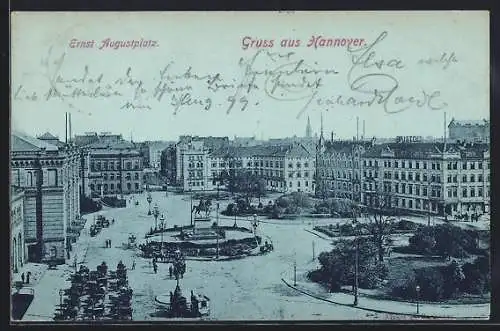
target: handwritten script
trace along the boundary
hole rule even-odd
[[[262,101],[273,100],[277,102],[287,102],[299,118],[309,109],[329,110],[338,107],[368,107],[382,109],[387,113],[396,113],[411,109],[425,108],[435,110],[444,109],[447,105],[438,89],[420,89],[411,93],[404,93],[399,78],[404,76],[406,67],[418,65],[397,57],[388,58],[381,55],[388,32],[382,32],[373,42],[351,43],[342,51],[349,62],[349,68],[339,67],[332,61],[326,66],[299,56],[295,51],[275,52],[261,48],[248,56],[239,58],[235,63],[231,74],[214,71],[206,72],[192,66],[183,66],[170,59],[159,71],[150,73],[147,78],[132,66],[126,66],[118,76],[112,76],[106,72],[98,72],[88,64],[81,67],[78,74],[68,75],[65,65],[67,54],[63,52],[59,54],[50,49],[41,61],[42,77],[48,83],[40,90],[32,90],[22,82],[13,88],[14,101],[37,102],[59,100],[78,110],[78,99],[115,99],[123,111],[146,111],[160,106],[176,114],[187,109],[212,110],[223,111],[229,114],[234,111],[246,111],[260,107]],[[419,61],[419,65],[430,65],[433,61]],[[446,62],[446,67],[457,62],[453,53],[453,61]],[[425,54],[423,58],[433,58]]]

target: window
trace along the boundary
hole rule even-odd
[[[137,183],[135,183],[135,190],[139,190],[139,184]]]
[[[305,162],[304,167],[307,168],[309,167],[308,162]],[[306,184],[306,186],[307,186],[307,185]]]
[[[110,180],[114,180],[115,178],[114,174],[112,172],[109,176]]]
[[[423,162],[423,169],[427,169],[427,162]]]
[[[216,162],[212,162],[212,168],[216,168],[217,167],[217,163]]]
[[[451,183],[452,181],[452,176],[450,175],[448,175],[447,180],[448,183]]]
[[[459,176],[455,175],[453,177],[453,182],[456,183],[458,182],[458,177]]]
[[[95,190],[95,185],[94,184],[90,184],[90,186],[91,192]]]
[[[434,170],[436,169],[436,165],[433,161],[433,163],[431,163],[431,169]]]
[[[420,181],[420,173],[416,173],[415,178],[416,181]]]
[[[104,184],[104,192],[107,192],[108,190],[108,185],[106,184]]]
[[[127,190],[129,190],[130,192],[131,188],[131,183],[127,183]]]
[[[51,186],[56,186],[58,185],[57,170],[55,169],[52,169],[48,170],[48,185]]]
[[[297,168],[301,168],[301,163],[297,163]]]
[[[397,168],[398,168],[398,161],[395,161],[394,163],[394,167]]]
[[[416,163],[416,169],[419,169],[420,167],[420,163],[418,160]]]
[[[470,182],[475,182],[475,175],[473,174],[471,175],[470,176]]]
[[[470,162],[470,169],[473,170],[475,169],[475,162]]]
[[[470,197],[475,197],[475,189],[473,186],[470,190]]]
[[[436,163],[436,169],[439,170],[440,170],[440,163]]]
[[[462,182],[465,182],[463,183],[467,182],[467,175],[463,175]]]
[[[300,187],[300,181],[297,182],[297,187]]]
[[[290,172],[288,177],[291,178],[293,178],[293,173]]]
[[[130,161],[127,161],[126,164],[126,170],[131,170],[131,166],[132,166]]]
[[[482,162],[478,162],[478,169],[483,169],[483,163]]]
[[[309,172],[307,171],[304,172],[304,177],[309,177]],[[307,185],[306,184],[306,186],[307,186]]]
[[[114,191],[114,184],[112,183],[111,182],[110,187],[111,191]]]
[[[421,195],[426,196],[428,195],[427,190],[427,188],[425,187],[423,187],[423,194]]]
[[[478,197],[483,197],[483,190],[480,186],[478,189]]]
[[[126,173],[126,180],[131,180],[131,174],[130,173]]]
[[[452,169],[452,165],[451,162],[448,162],[447,165],[447,169],[450,170]]]
[[[463,188],[462,197],[467,197],[467,188]]]
[[[453,190],[449,189],[447,191],[447,197],[452,197],[452,191]]]
[[[480,173],[478,176],[478,182],[483,182],[483,177]]]
[[[136,180],[139,180],[139,173],[136,172],[134,176],[135,181]]]
[[[464,160],[462,163],[462,169],[465,170],[467,169],[467,164]]]

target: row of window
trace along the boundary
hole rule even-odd
[[[111,170],[121,170],[120,167],[120,162],[118,161],[93,161],[90,165],[90,171]],[[125,164],[124,169],[127,170],[139,170],[140,166],[140,162],[139,161],[135,161],[132,166],[132,161],[126,161]]]
[[[318,160],[318,165],[321,167],[332,167],[339,168],[337,167],[344,168],[351,168],[353,164],[352,161],[338,160],[319,159],[321,160]],[[359,168],[359,162],[355,160],[354,164],[354,168]]]
[[[484,191],[482,187],[466,187],[462,188],[462,197],[472,197],[470,198],[477,197],[489,197],[489,186],[486,191],[485,189]],[[456,188],[451,188],[447,190],[447,197],[458,197],[458,189]],[[486,196],[483,194],[486,193]]]
[[[102,184],[104,185],[99,184],[95,185],[96,184],[90,184],[91,191],[95,191],[97,189],[99,195],[100,193],[101,188],[103,189],[104,193],[109,193],[108,190],[114,191],[115,189],[115,184],[111,183],[111,184]],[[138,184],[140,183],[134,183],[134,185],[132,186],[132,183],[127,183],[125,188],[129,191],[133,189],[131,188],[134,187],[135,190],[139,190],[140,185]],[[120,191],[121,189],[121,184],[119,183],[117,184],[116,185],[116,190]],[[115,192],[110,192],[113,193]]]
[[[113,173],[109,174],[105,173],[103,175],[103,180],[108,180],[109,177],[109,180],[118,180],[120,179],[120,175],[119,173],[115,174]],[[128,180],[132,180],[132,178],[131,173],[126,173],[125,175],[125,179]],[[139,180],[140,178],[140,174],[137,172],[135,172],[133,178],[134,176],[134,180]]]
[[[391,172],[384,172],[384,174],[383,178],[386,179],[404,180],[421,182],[427,182],[429,181],[433,183],[440,183],[441,181],[441,176],[438,174],[434,174],[428,175],[427,173],[397,172],[397,171],[393,173]],[[374,173],[374,178],[377,178],[377,172]]]

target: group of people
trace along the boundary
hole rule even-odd
[[[31,273],[29,270],[26,274],[26,276],[24,272],[21,274],[21,279],[23,284],[30,284]]]
[[[111,239],[106,239],[105,242],[105,247],[107,248],[111,248]]]

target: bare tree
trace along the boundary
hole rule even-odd
[[[392,220],[397,211],[397,209],[393,207],[393,195],[379,190],[374,192],[367,194],[367,203],[364,207],[364,210],[369,220],[368,229],[377,248],[379,261],[383,263],[385,252],[386,252],[385,248],[393,227]]]

